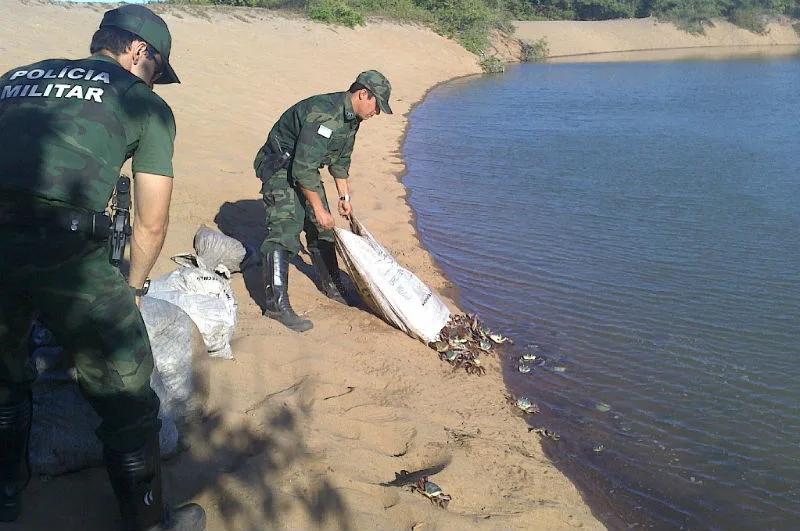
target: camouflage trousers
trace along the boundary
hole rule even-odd
[[[0,383],[0,406],[18,401],[20,396],[28,393],[37,373],[30,361],[30,332],[33,319],[38,319],[53,332],[58,343],[63,346],[65,355],[73,359],[82,393],[103,420],[96,433],[106,447],[119,452],[128,452],[142,447],[160,428],[158,398],[150,386],[153,358],[146,329],[130,288],[120,272],[108,263],[108,247],[103,243],[87,241],[81,235],[54,230],[0,226]]]
[[[266,208],[266,215],[267,235],[261,246],[262,255],[266,255],[277,249],[287,249],[292,256],[299,254],[302,248],[300,237],[301,232],[305,231],[307,247],[314,248],[318,240],[334,243],[334,232],[330,230],[325,230],[320,226],[312,209],[298,185],[292,186],[286,169],[282,169],[273,174],[266,183],[262,185],[261,191]],[[328,203],[323,189],[320,197],[327,209]]]

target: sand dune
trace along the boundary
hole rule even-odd
[[[499,363],[492,358],[483,378],[450,371],[429,348],[390,327],[363,309],[338,306],[321,295],[313,285],[308,257],[290,272],[293,307],[313,320],[316,328],[302,336],[260,316],[260,271],[233,278],[240,307],[240,326],[233,344],[235,361],[212,360],[209,417],[190,436],[191,448],[166,465],[168,496],[173,502],[198,501],[208,510],[209,530],[300,529],[603,529],[573,485],[544,456],[540,441],[506,403]],[[418,26],[374,22],[353,30],[255,10],[159,6],[174,35],[173,63],[184,84],[157,88],[175,111],[178,126],[175,191],[169,236],[153,277],[175,268],[168,256],[191,248],[192,236],[200,224],[210,224],[256,245],[263,236],[263,209],[250,163],[275,119],[291,103],[314,93],[344,90],[360,71],[376,67],[393,82],[393,116],[378,116],[363,125],[354,155],[351,188],[355,213],[398,259],[445,298],[455,293],[416,238],[413,220],[400,179],[405,166],[398,150],[407,126],[407,114],[432,86],[459,76],[479,74],[476,58],[454,43]],[[87,54],[89,39],[107,6],[58,4],[0,0],[0,70],[51,56],[78,57]],[[103,470],[96,469],[54,478],[34,478],[26,494],[24,516],[10,530],[111,530],[117,511]],[[617,24],[533,23],[520,25],[519,37],[546,36],[554,55],[626,49],[649,42],[658,29],[659,46],[684,46],[685,37],[648,22],[628,21]],[[407,489],[385,485],[401,470],[436,470],[435,480],[454,500],[443,511]],[[454,299],[446,298],[449,307],[458,312]]]
[[[655,60],[695,57],[721,57],[748,54],[768,54],[797,53],[800,42],[800,38],[788,22],[767,24],[765,35],[759,35],[722,20],[714,21],[713,26],[706,27],[704,35],[694,35],[681,30],[673,25],[649,19],[574,22],[560,21],[537,22],[533,21],[517,22],[515,36],[529,42],[545,39],[548,44],[551,60],[555,62],[563,59],[568,61]]]

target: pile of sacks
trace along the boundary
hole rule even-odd
[[[147,298],[155,298],[172,303],[185,311],[197,326],[201,333],[211,356],[226,359],[233,359],[230,343],[237,324],[238,307],[230,281],[232,273],[240,272],[247,253],[243,245],[238,241],[201,225],[194,238],[195,253],[184,253],[173,256],[172,260],[182,267],[162,277],[152,280]]]
[[[197,418],[202,412],[208,388],[208,356],[233,359],[230,343],[236,328],[238,308],[230,282],[231,274],[240,271],[247,252],[239,241],[202,226],[196,233],[194,243],[195,253],[184,253],[171,258],[183,267],[151,282],[150,292],[141,300],[141,311],[150,339],[155,365],[150,384],[161,400],[159,416],[162,421],[160,439],[162,455],[169,456],[178,451],[180,431],[185,424]],[[34,471],[42,475],[54,475],[102,464],[102,447],[94,432],[101,420],[80,393],[74,367],[69,366],[57,339],[40,323],[36,323],[32,333],[32,359],[39,375],[33,387],[34,410],[31,432],[30,457]]]

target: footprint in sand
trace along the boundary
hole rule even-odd
[[[402,415],[402,409],[373,405],[354,406],[341,414],[331,414],[326,416],[327,430],[340,437],[362,442],[364,447],[388,456],[397,457],[404,455],[409,451],[417,432],[414,426],[404,421]]]

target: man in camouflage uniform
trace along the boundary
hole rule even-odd
[[[288,260],[302,249],[300,234],[305,230],[307,247],[319,277],[319,289],[329,297],[339,302],[346,303],[337,261],[333,229],[335,225],[322,184],[319,169],[326,165],[334,179],[338,194],[338,213],[346,218],[352,211],[347,180],[356,135],[360,122],[380,113],[392,114],[389,104],[391,84],[380,72],[370,70],[360,73],[348,91],[314,96],[301,101],[285,111],[272,128],[264,145],[257,154],[254,163],[256,173],[263,183],[261,190],[266,208],[268,234],[260,249],[263,257],[266,304],[264,315],[277,320],[294,331],[302,332],[313,328],[311,321],[301,318],[293,310],[288,299]]]
[[[31,385],[36,375],[29,361],[28,337],[34,318],[42,321],[73,356],[81,391],[103,420],[96,433],[102,441],[107,471],[120,507],[123,530],[204,530],[206,517],[201,507],[190,504],[171,513],[166,511],[162,496],[158,440],[160,403],[149,382],[154,363],[146,330],[137,306],[146,286],[146,278],[160,252],[166,233],[172,188],[175,123],[171,108],[151,90],[154,85],[180,82],[169,63],[171,37],[165,22],[144,6],[128,5],[106,12],[90,46],[91,57],[78,60],[53,59],[15,68],[0,78],[0,324],[0,522],[16,521],[21,511],[21,494],[30,476],[27,452],[31,418]],[[135,211],[128,281],[109,264],[108,217],[103,215],[124,162],[133,156]]]

